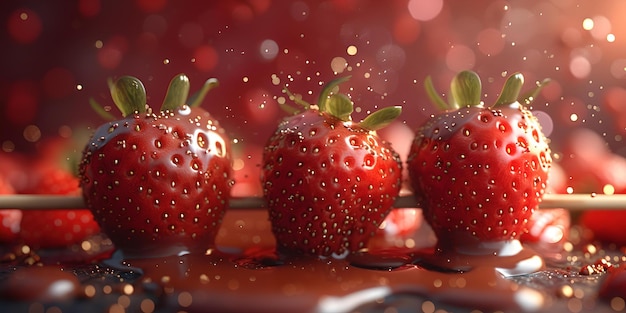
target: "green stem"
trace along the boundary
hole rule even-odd
[[[395,120],[401,114],[402,110],[402,106],[393,106],[384,108],[373,113],[368,116],[362,121],[358,124],[363,128],[374,131],[385,127]]]
[[[122,76],[114,82],[109,81],[111,95],[114,102],[124,117],[136,113],[141,113],[146,112],[146,94],[145,87],[139,79],[131,76]]]
[[[163,111],[173,111],[177,109],[185,103],[188,97],[190,87],[190,83],[188,77],[184,74],[179,74],[173,78],[170,83],[167,92],[160,110]]]
[[[192,107],[196,107],[200,106],[204,99],[207,93],[212,89],[218,86],[219,86],[219,81],[215,78],[209,78],[204,84],[200,90],[187,99],[187,102],[188,106]]]
[[[477,73],[467,70],[458,73],[453,79],[450,86],[452,99],[454,100],[453,107],[455,109],[466,106],[478,106],[481,102],[482,85],[480,78]]]
[[[283,87],[283,92],[287,94],[289,99],[290,100],[294,102],[296,104],[302,106],[305,110],[310,108],[311,104],[299,97],[294,94],[286,87]],[[298,112],[300,110],[293,108],[294,112]],[[290,111],[292,110],[288,110],[288,112]]]
[[[506,81],[503,87],[500,95],[494,105],[494,107],[505,105],[509,105],[518,101],[519,95],[524,82],[524,78],[522,74],[518,72],[511,75]]]
[[[323,112],[327,112],[327,108],[326,107],[328,103],[331,94],[334,88],[343,83],[347,81],[352,77],[350,76],[344,76],[346,77],[341,77],[333,80],[327,83],[322,90],[319,96],[317,104],[318,104],[319,110],[319,111]]]
[[[91,107],[99,116],[105,120],[110,121],[114,121],[116,118],[109,112],[104,109],[95,99],[91,98],[90,97],[89,102],[89,103]]]
[[[552,81],[548,78],[547,78],[542,81],[537,83],[535,88],[532,89],[520,96],[518,99],[519,102],[524,104],[525,105],[530,105],[538,95],[541,90]]]
[[[354,109],[352,101],[344,94],[333,94],[328,97],[325,107],[327,112],[343,121],[351,121],[351,115]]]
[[[446,102],[440,95],[436,90],[432,81],[432,78],[429,76],[425,78],[424,84],[427,95],[431,101],[435,104],[436,108],[442,111],[444,111],[450,109],[450,106]]]

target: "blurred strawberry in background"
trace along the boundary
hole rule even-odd
[[[524,243],[533,245],[535,249],[547,252],[559,253],[563,250],[563,245],[567,240],[572,222],[569,210],[562,208],[543,208],[535,211],[529,220],[527,225],[528,231],[520,236],[520,241]],[[561,166],[557,163],[553,161],[548,177],[548,182],[547,193],[551,194],[562,192],[567,189],[567,178],[565,173]]]
[[[559,152],[568,183],[554,192],[566,193],[568,185],[576,192],[623,192],[619,177],[626,177],[622,158],[626,153],[623,142],[626,131],[623,81],[626,77],[622,38],[626,36],[622,13],[626,9],[623,1],[582,2],[573,7],[566,2],[549,0],[508,3],[484,0],[470,2],[403,0],[384,1],[362,0],[308,0],[285,2],[273,0],[175,1],[76,0],[60,2],[17,0],[0,3],[0,44],[3,48],[0,76],[0,172],[16,192],[32,191],[37,180],[27,161],[37,157],[52,137],[73,138],[102,122],[89,106],[89,98],[110,106],[107,79],[127,75],[139,76],[149,90],[165,90],[171,76],[185,71],[194,83],[216,76],[222,85],[207,97],[206,106],[229,132],[234,151],[235,185],[232,193],[238,196],[259,195],[260,149],[280,116],[277,103],[286,100],[280,89],[286,84],[293,93],[305,94],[339,75],[352,75],[350,96],[358,105],[354,119],[359,119],[378,107],[401,104],[405,109],[399,125],[380,135],[390,140],[407,136],[404,130],[413,129],[433,112],[423,91],[424,77],[431,75],[439,80],[436,85],[446,84],[455,72],[471,68],[485,77],[486,100],[496,99],[506,73],[522,71],[529,83],[548,76],[553,82],[542,91],[542,102],[532,105],[555,152]],[[598,147],[593,138],[575,130],[582,127],[592,129],[604,142]],[[568,137],[576,138],[579,152],[566,152]],[[582,219],[591,225],[590,218],[605,213],[593,213]],[[164,94],[152,93],[150,97],[161,100]]]
[[[13,209],[5,209],[0,211],[0,243],[10,243],[15,242],[18,236],[20,229],[20,224],[22,216],[21,210]],[[7,179],[0,175],[0,195],[9,195],[14,194],[14,189],[10,184]]]
[[[80,243],[89,236],[100,232],[100,228],[94,220],[92,213],[86,209],[63,209],[59,210],[24,210],[21,222],[20,240],[33,248],[60,248]],[[42,168],[37,172],[37,180],[30,192],[32,194],[80,196],[78,178],[66,170],[58,168],[50,167],[46,169]]]
[[[28,177],[27,183],[22,186],[18,193],[27,194],[80,196],[81,192],[76,174],[78,162],[83,144],[82,139],[89,134],[75,133],[70,136],[51,136],[36,143],[34,155],[24,158],[24,165],[20,169],[23,175]],[[60,210],[25,210],[21,212],[21,220],[19,230],[19,241],[35,249],[46,248],[64,248],[75,244],[79,244],[90,236],[100,233],[100,228],[94,220],[91,212],[86,209],[62,209]]]
[[[559,193],[608,194],[626,194],[626,158],[611,151],[605,138],[591,129],[581,128],[570,134],[566,141],[561,164],[568,178],[565,188],[560,188]],[[591,231],[595,240],[622,245],[626,245],[626,210],[603,210],[599,207],[592,210],[584,212],[580,215],[580,223]]]

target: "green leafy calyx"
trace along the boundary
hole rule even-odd
[[[122,76],[114,82],[109,81],[110,93],[115,104],[121,112],[124,117],[132,114],[145,112],[147,110],[146,101],[146,91],[142,82],[137,78],[130,76]]]
[[[307,102],[298,95],[293,94],[285,87],[283,91],[296,106],[289,105],[283,102],[278,102],[282,109],[291,114],[296,114],[302,110],[315,109],[335,117],[345,122],[351,122],[354,109],[354,104],[346,94],[338,93],[339,85],[349,80],[350,76],[338,78],[327,83],[322,90],[319,96],[317,104],[314,105]],[[373,131],[383,128],[388,125],[400,115],[402,111],[401,106],[393,106],[381,109],[372,113],[360,122],[356,124],[365,129]]]
[[[130,76],[123,76],[114,81],[110,80],[108,82],[111,95],[114,102],[124,117],[133,114],[145,113],[149,108],[146,102],[146,91],[144,85],[138,78]],[[177,75],[171,80],[163,102],[160,111],[173,111],[186,104],[191,107],[199,106],[203,101],[208,91],[219,85],[218,80],[214,78],[208,79],[199,91],[189,97],[190,82],[187,76],[181,73]],[[106,120],[114,120],[115,118],[110,112],[106,110],[94,99],[89,100],[90,105],[100,116]]]
[[[436,90],[430,76],[425,79],[425,87],[427,95],[439,110],[454,110],[462,107],[473,106],[482,106],[483,102],[481,101],[482,93],[482,86],[480,78],[477,73],[467,70],[458,73],[451,82],[450,87],[450,96],[447,103]],[[491,107],[506,106],[515,106],[521,103],[528,105],[534,100],[542,88],[551,81],[547,79],[537,83],[535,88],[520,96],[521,89],[524,83],[524,76],[520,73],[514,73],[508,77],[497,100]]]
[[[187,100],[189,92],[190,86],[189,80],[187,76],[183,74],[179,74],[174,77],[171,81],[169,86],[164,100],[160,110],[163,111],[171,111],[175,110],[184,104]]]

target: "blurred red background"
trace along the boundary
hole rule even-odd
[[[527,88],[547,76],[553,80],[533,105],[557,153],[562,150],[565,139],[575,128],[591,129],[604,138],[611,150],[626,156],[622,137],[626,131],[626,91],[623,87],[626,76],[626,26],[623,17],[626,3],[618,0],[602,1],[549,0],[516,2],[496,1],[393,0],[389,1],[360,0],[294,1],[262,0],[190,1],[149,0],[117,1],[88,0],[67,1],[3,1],[0,5],[0,143],[2,151],[29,154],[37,153],[47,138],[60,137],[80,140],[102,121],[89,107],[89,97],[112,107],[106,80],[128,74],[140,78],[146,86],[149,104],[160,105],[169,81],[175,74],[183,72],[190,77],[193,93],[209,77],[220,79],[220,87],[211,91],[203,106],[222,122],[234,143],[238,194],[259,194],[258,179],[261,148],[279,119],[284,116],[276,104],[284,85],[314,103],[321,84],[337,76],[352,75],[352,79],[342,87],[358,106],[356,118],[363,118],[370,109],[401,104],[405,109],[399,121],[381,133],[404,155],[415,129],[434,109],[427,99],[423,86],[424,79],[431,74],[439,91],[445,92],[454,72],[471,68],[482,75],[487,105],[496,99],[505,77],[519,70],[525,75]]]

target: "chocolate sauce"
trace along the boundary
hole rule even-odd
[[[80,287],[80,283],[74,274],[59,266],[49,265],[41,265],[39,266],[29,266],[16,268],[0,286],[0,297],[18,301],[58,301],[72,299],[80,295],[82,291]]]
[[[232,212],[224,225],[232,225],[221,230],[217,240],[219,246],[203,255],[187,255],[159,258],[133,259],[120,259],[107,264],[122,271],[141,272],[141,278],[135,283],[137,291],[158,287],[168,306],[181,307],[188,311],[252,311],[257,310],[277,312],[326,312],[349,311],[361,305],[382,299],[394,294],[411,294],[462,307],[485,310],[535,310],[542,307],[544,299],[540,292],[519,285],[505,278],[500,269],[514,269],[520,262],[536,256],[532,251],[518,247],[514,254],[505,256],[483,255],[472,255],[467,259],[435,253],[433,247],[412,249],[393,247],[359,251],[343,259],[282,255],[275,251],[269,223],[264,212]],[[448,264],[440,267],[424,265],[444,261]],[[414,242],[416,247],[423,247],[420,242]]]
[[[277,252],[266,212],[262,210],[249,211],[240,210],[228,212],[216,240],[217,246],[205,253],[155,258],[126,258],[118,251],[109,259],[84,268],[88,279],[83,278],[79,281],[71,271],[72,265],[18,266],[0,281],[3,294],[20,301],[60,301],[85,298],[85,291],[90,291],[89,299],[94,302],[104,301],[117,294],[110,307],[127,302],[129,309],[145,310],[144,305],[155,310],[197,312],[217,311],[224,312],[347,312],[400,295],[426,299],[428,303],[472,310],[532,311],[549,309],[554,299],[538,289],[534,289],[506,276],[530,273],[543,270],[544,263],[539,254],[518,242],[500,243],[469,251],[438,251],[429,236],[417,236],[406,238],[406,245],[400,247],[395,240],[386,247],[378,237],[375,245],[341,259],[284,255]],[[56,283],[66,286],[64,293],[52,292]],[[519,267],[530,262],[530,267]],[[34,289],[35,283],[43,287]]]

